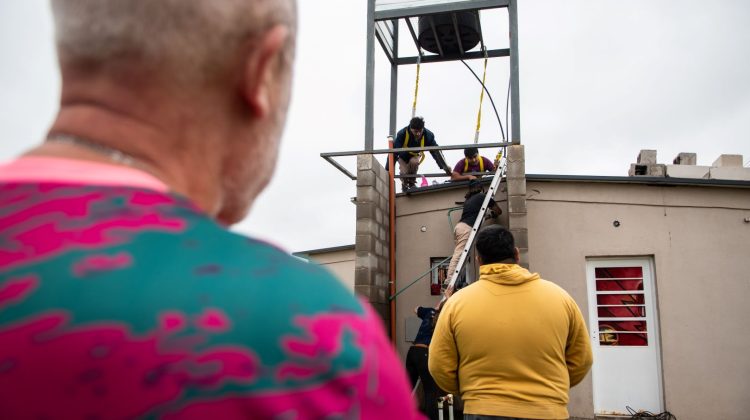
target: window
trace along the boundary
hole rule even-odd
[[[599,344],[609,346],[648,346],[648,326],[645,299],[643,276],[643,266],[620,266],[618,267],[598,267],[594,268],[595,282],[596,311],[599,335]]]
[[[450,259],[446,257],[431,257],[430,260],[431,277],[430,286],[430,295],[440,295],[442,286],[447,279],[447,272],[450,261]]]

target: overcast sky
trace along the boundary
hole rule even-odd
[[[657,149],[659,163],[670,163],[679,152],[697,152],[699,165],[710,165],[721,153],[742,154],[746,163],[750,158],[750,1],[643,0],[626,2],[610,0],[523,0],[519,2],[520,55],[521,140],[526,147],[527,173],[624,176],[640,149]],[[268,240],[291,252],[354,243],[355,210],[349,199],[356,194],[354,183],[318,156],[322,152],[363,150],[364,144],[365,42],[366,4],[364,0],[300,0],[300,32],[293,98],[275,177],[250,214],[235,230]],[[0,0],[0,161],[7,161],[42,140],[57,110],[60,84],[53,44],[51,18],[47,0]],[[481,87],[460,62],[422,65],[418,109],[440,145],[472,143]],[[375,148],[387,148],[388,122],[389,65],[377,45]],[[491,59],[486,83],[504,120],[508,70],[508,58]],[[507,14],[503,9],[483,13],[482,23],[489,48],[507,48]],[[406,125],[410,116],[416,67],[402,66],[399,73],[398,127]],[[489,101],[485,97],[480,142],[500,142],[500,131]],[[420,172],[438,172],[437,167],[428,155]],[[450,165],[462,157],[460,150],[445,153]],[[354,172],[354,158],[339,160]],[[481,60],[468,63],[481,73]],[[413,49],[409,39],[405,39],[401,49]]]

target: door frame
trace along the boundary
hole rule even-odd
[[[659,313],[657,294],[655,265],[653,256],[619,256],[617,257],[586,257],[586,277],[590,339],[594,356],[594,366],[591,371],[592,379],[592,392],[594,411],[595,415],[616,414],[612,412],[597,412],[597,398],[596,373],[597,353],[600,346],[599,341],[599,328],[596,292],[595,267],[642,266],[644,271],[644,279],[647,271],[651,282],[644,282],[644,299],[647,323],[649,323],[648,331],[649,345],[653,342],[656,359],[658,398],[660,408],[659,412],[664,411],[665,404],[664,385],[664,376],[662,360]],[[648,307],[652,308],[652,314],[648,314]]]

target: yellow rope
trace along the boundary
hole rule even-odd
[[[412,113],[411,117],[414,118],[416,114],[417,99],[418,95],[419,81],[420,68],[421,60],[421,48],[418,52],[418,55],[416,71],[416,76],[414,94],[413,104],[412,109]]]
[[[485,90],[484,89],[486,77],[488,57],[485,49],[484,70],[481,89],[479,107],[476,128],[474,143],[478,143],[479,136],[481,124],[482,106],[484,94]]]

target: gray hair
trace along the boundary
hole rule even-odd
[[[135,62],[141,65],[153,64],[159,69],[168,64],[175,78],[192,80],[210,77],[230,64],[228,59],[244,41],[260,34],[277,24],[287,24],[291,33],[287,54],[290,62],[293,54],[296,25],[296,6],[293,0],[51,0],[56,27],[57,47],[61,60],[90,64],[121,63],[126,65]]]

